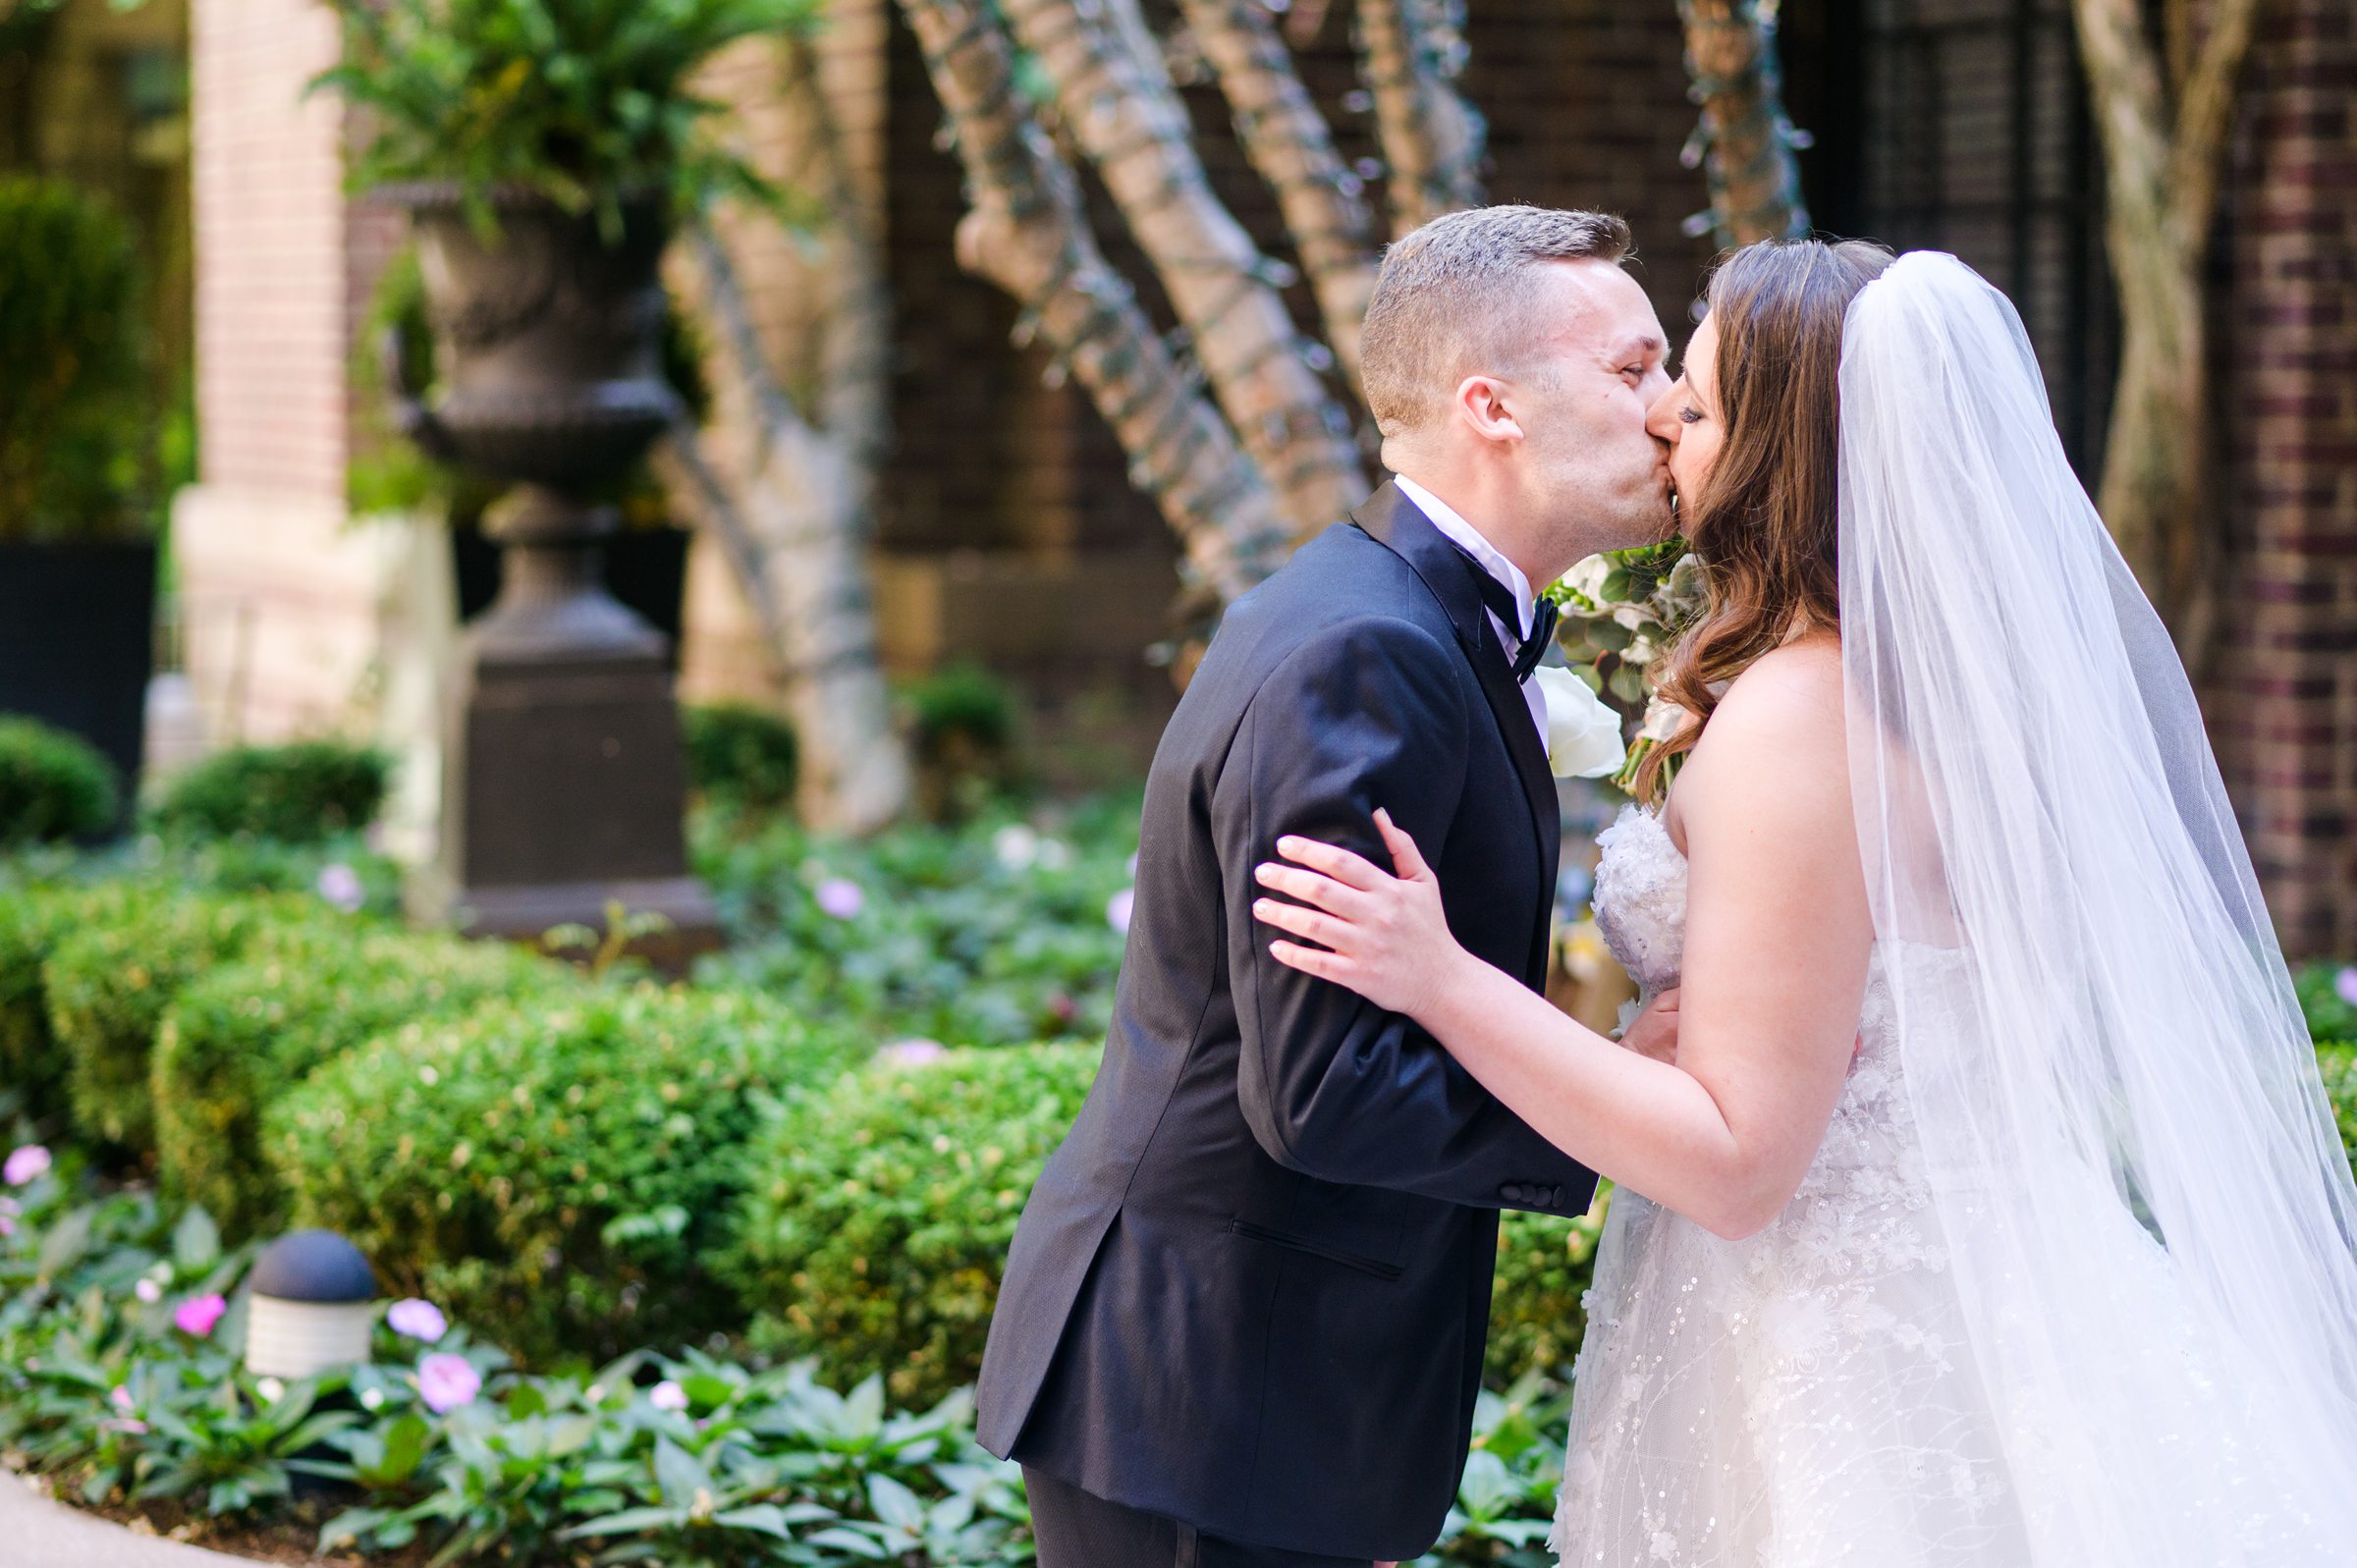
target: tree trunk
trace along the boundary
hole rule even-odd
[[[728,255],[708,230],[697,233],[696,268],[713,340],[712,369],[746,410],[746,448],[736,486],[723,481],[687,432],[674,442],[676,457],[689,472],[759,618],[786,684],[801,744],[800,808],[812,825],[855,833],[873,832],[901,815],[909,799],[910,772],[906,751],[894,727],[877,646],[868,554],[872,529],[876,430],[819,431],[801,417],[776,381]],[[856,391],[834,399],[838,404],[874,403]]]
[[[2217,548],[2210,494],[2206,343],[2201,278],[2235,91],[2253,28],[2257,0],[2215,0],[2197,45],[2190,0],[2168,0],[2162,30],[2177,83],[2172,117],[2162,50],[2150,35],[2139,0],[2072,0],[2080,48],[2106,154],[2108,246],[2122,315],[2123,341],[2097,507],[2143,586],[2176,633],[2189,663],[2200,663],[2207,570]]]
[[[1210,189],[1193,145],[1191,121],[1170,81],[1158,43],[1129,0],[1001,0],[1010,27],[1052,81],[1063,128],[1092,161],[1162,285],[1221,409],[1277,495],[1296,536],[1304,537],[1345,515],[1368,492],[1345,411],[1322,382],[1278,287],[1287,275],[1265,257]]]
[[[1218,81],[1232,110],[1237,139],[1256,170],[1275,191],[1286,223],[1317,299],[1329,344],[1355,393],[1363,398],[1358,351],[1365,311],[1376,274],[1370,212],[1361,197],[1362,182],[1341,161],[1328,127],[1294,70],[1292,57],[1260,0],[1180,0],[1187,26]]]
[[[996,284],[1024,305],[1016,341],[1042,339],[1084,389],[1130,458],[1133,481],[1154,498],[1184,548],[1186,577],[1226,603],[1247,590],[1283,564],[1292,542],[1285,513],[1260,471],[1150,325],[1124,281],[1105,262],[1085,223],[1075,180],[1032,117],[1013,79],[1013,50],[990,12],[971,0],[899,0],[922,49],[967,177],[972,207],[958,229],[959,264]]]
[[[1722,247],[1805,235],[1810,228],[1792,149],[1802,143],[1785,115],[1771,24],[1763,20],[1756,0],[1679,0],[1693,98],[1702,105],[1702,118],[1684,155],[1689,168],[1699,162],[1706,171],[1712,205],[1708,214],[1689,221],[1693,233],[1706,218]]]
[[[1356,19],[1361,70],[1374,101],[1377,132],[1387,167],[1386,186],[1395,239],[1443,214],[1483,203],[1479,172],[1486,135],[1482,119],[1454,88],[1461,66],[1463,43],[1443,0],[1360,0]]]

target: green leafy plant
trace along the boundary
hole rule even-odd
[[[2357,1164],[2357,1044],[2329,1043],[2319,1048],[2319,1063],[2330,1102],[2348,1157]]]
[[[501,1343],[536,1364],[609,1353],[640,1340],[695,1336],[736,1323],[741,1313],[726,1291],[711,1288],[703,1263],[747,1177],[744,1155],[765,1102],[829,1081],[866,1048],[808,1027],[788,1010],[754,994],[640,985],[501,1002],[448,1018],[412,1023],[330,1060],[264,1112],[264,1152],[293,1195],[296,1219],[338,1229],[360,1246],[399,1288],[444,1301],[458,1315],[496,1329]]]
[[[609,233],[619,233],[621,200],[633,191],[661,189],[687,206],[718,190],[771,199],[770,188],[709,135],[718,106],[690,92],[686,82],[702,61],[738,38],[802,27],[816,15],[812,0],[644,0],[628,6],[589,0],[336,0],[343,30],[343,61],[316,81],[372,112],[376,130],[353,168],[356,183],[456,179],[485,223],[496,192],[528,189],[573,212],[596,211]]]
[[[754,1144],[757,1178],[740,1208],[734,1247],[719,1266],[749,1301],[767,1309],[751,1330],[752,1342],[781,1355],[815,1355],[828,1377],[845,1379],[881,1374],[895,1399],[937,1398],[975,1376],[1009,1239],[1039,1169],[1069,1127],[1093,1078],[1100,1053],[1089,1047],[1050,1046],[882,1056],[865,1071],[789,1108]]]
[[[1585,1327],[1584,1294],[1592,1282],[1596,1247],[1602,1233],[1602,1205],[1591,1214],[1577,1217],[1546,1216],[1517,1212],[1503,1214],[1485,1361],[1485,1376],[1493,1387],[1505,1387],[1533,1369],[1566,1379]]]
[[[205,837],[247,836],[295,843],[312,843],[366,828],[380,810],[391,780],[392,758],[380,749],[329,740],[314,740],[272,746],[238,746],[213,754],[175,779],[154,810],[154,823],[167,836]]]
[[[1017,725],[1017,698],[1009,683],[976,663],[959,660],[909,684],[904,694],[913,737],[920,795],[927,815],[938,821],[954,821],[973,815],[991,795],[1014,783],[1014,746]]]
[[[2295,987],[2313,1039],[2320,1042],[2357,1040],[2357,964],[2334,962],[2316,962],[2303,966],[2295,975]]]
[[[100,834],[114,821],[118,797],[113,768],[96,749],[79,737],[27,718],[0,716],[0,851],[31,842],[58,841]]]
[[[158,1166],[166,1187],[207,1208],[232,1234],[265,1234],[286,1220],[290,1194],[259,1153],[263,1112],[321,1065],[374,1038],[408,1024],[450,1018],[476,1006],[554,994],[577,985],[570,970],[506,945],[390,929],[356,931],[348,920],[324,919],[271,930],[253,940],[241,959],[213,969],[181,991],[162,1020],[151,1066]]]
[[[137,530],[148,520],[139,500],[147,481],[137,312],[137,263],[131,229],[101,198],[60,179],[0,175],[0,364],[9,368],[0,382],[0,539],[85,537]]]
[[[789,810],[793,806],[799,773],[799,744],[796,730],[789,719],[745,703],[725,703],[682,708],[682,718],[686,766],[692,789],[707,801],[752,812]]]
[[[955,829],[909,824],[858,841],[810,832],[790,820],[773,819],[742,835],[740,821],[701,821],[695,862],[713,888],[732,938],[730,949],[704,960],[697,973],[711,982],[747,985],[787,999],[812,1015],[843,1019],[883,1041],[921,1036],[955,1046],[1017,1044],[1069,1036],[1101,1038],[1109,1024],[1124,939],[1121,917],[1137,841],[1135,797],[1108,796],[1068,812],[1017,815],[1003,806]]]

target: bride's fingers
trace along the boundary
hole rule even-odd
[[[1282,963],[1315,977],[1347,985],[1350,969],[1348,960],[1335,953],[1283,941],[1270,944],[1270,952]]]
[[[1321,944],[1335,949],[1346,936],[1349,929],[1345,923],[1317,910],[1269,898],[1256,899],[1253,908],[1255,917],[1265,923]]]
[[[1355,918],[1364,911],[1364,895],[1357,891],[1321,874],[1274,862],[1265,862],[1255,868],[1255,879],[1263,886],[1344,917]]]
[[[1412,837],[1397,826],[1386,810],[1378,807],[1374,813],[1374,820],[1393,857],[1398,879],[1409,881],[1430,880],[1431,874]]]
[[[1289,835],[1278,838],[1276,848],[1285,858],[1309,867],[1352,888],[1369,891],[1379,888],[1387,875],[1366,859],[1350,851],[1307,838]]]

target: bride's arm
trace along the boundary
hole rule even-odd
[[[1872,935],[1849,804],[1837,647],[1799,644],[1759,660],[1730,689],[1677,782],[1691,867],[1675,1064],[1646,1058],[1581,1026],[1504,973],[1469,957],[1449,936],[1433,880],[1407,837],[1382,823],[1404,876],[1392,878],[1355,855],[1297,839],[1278,846],[1296,865],[1264,867],[1262,881],[1318,908],[1261,900],[1261,918],[1323,946],[1278,942],[1275,954],[1297,969],[1343,984],[1419,1022],[1534,1129],[1589,1166],[1727,1237],[1756,1232],[1789,1201],[1821,1142],[1851,1057]]]

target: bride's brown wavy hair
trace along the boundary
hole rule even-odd
[[[1838,626],[1837,528],[1838,375],[1843,320],[1849,303],[1894,257],[1871,242],[1759,242],[1726,255],[1710,275],[1705,301],[1720,334],[1714,364],[1725,440],[1699,496],[1681,497],[1681,531],[1704,571],[1705,607],[1655,671],[1654,690],[1695,716],[1673,737],[1648,751],[1631,783],[1637,798],[1658,805],[1668,788],[1667,764],[1693,748],[1720,698],[1713,689],[1798,631]]]

